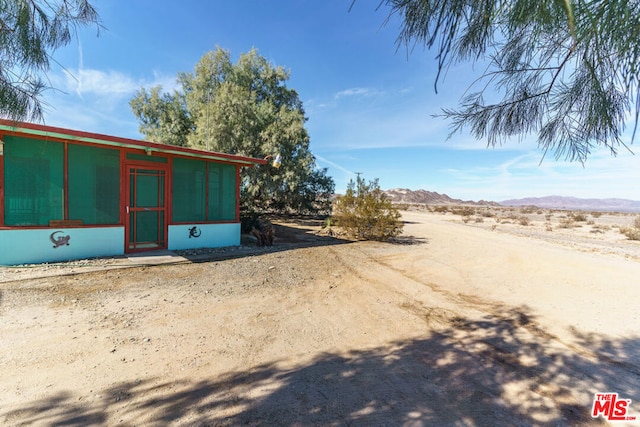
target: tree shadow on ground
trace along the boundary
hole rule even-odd
[[[233,372],[200,381],[169,382],[153,378],[135,382],[123,382],[89,396],[80,396],[71,392],[63,392],[4,411],[0,410],[0,421],[9,424],[86,425],[90,424],[209,425],[452,425],[479,426],[510,425],[568,425],[601,424],[601,419],[592,419],[590,413],[593,393],[610,391],[634,402],[631,415],[639,415],[636,402],[640,399],[640,371],[629,360],[639,346],[639,339],[614,340],[593,336],[577,336],[578,345],[566,346],[540,329],[525,309],[519,308],[477,320],[454,318],[424,338],[392,343],[381,347],[318,355],[309,363],[291,368],[292,362],[282,361],[249,368],[243,372]]]
[[[237,247],[217,248],[207,248],[179,250],[172,251],[189,261],[195,263],[247,257],[266,253],[288,251],[303,248],[321,246],[339,245],[352,243],[355,241],[319,233],[319,220],[308,220],[294,222],[290,221],[289,225],[285,223],[274,223],[275,237],[273,245],[265,247],[258,247],[256,238],[247,234],[242,234],[241,246]]]
[[[389,239],[388,243],[399,245],[420,245],[429,243],[429,239],[415,236],[411,235],[402,235]]]

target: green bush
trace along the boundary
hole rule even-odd
[[[340,196],[335,200],[333,208],[333,217],[338,225],[349,235],[357,239],[385,241],[402,233],[403,224],[400,220],[401,216],[398,210],[380,188],[377,179],[366,184],[359,176],[356,182],[350,180],[345,196]]]

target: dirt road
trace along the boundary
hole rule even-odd
[[[310,247],[282,246],[228,260],[109,270],[0,283],[0,425],[426,425],[551,425],[602,424],[590,416],[594,392],[614,392],[632,401],[628,414],[640,416],[640,319],[638,312],[640,261],[634,257],[603,253],[466,225],[447,216],[405,211],[405,237],[398,243],[319,241]]]

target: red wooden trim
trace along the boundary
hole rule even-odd
[[[65,228],[117,228],[123,226],[120,224],[85,224],[81,226],[60,227],[42,226],[43,225],[33,226],[0,226],[0,230],[27,230],[48,229],[46,230]]]
[[[5,194],[4,187],[4,145],[3,148],[3,153],[0,157],[0,227],[4,226],[5,222],[4,221],[5,203],[4,194]],[[4,144],[4,134],[0,133],[0,144]]]
[[[201,221],[179,222],[175,222],[169,223],[170,226],[174,226],[189,225],[193,224],[206,225],[229,224],[234,224],[238,222],[239,221],[233,220],[222,220],[220,221]]]
[[[126,253],[128,245],[128,216],[126,213],[126,205],[128,202],[127,196],[128,190],[126,187],[127,180],[125,179],[127,171],[125,167],[125,154],[124,150],[120,150],[120,195],[120,222],[124,228],[123,253]]]
[[[84,225],[82,220],[64,219],[66,220],[50,220],[49,223],[49,227],[54,228],[76,228],[80,227]]]
[[[168,245],[168,220],[169,214],[168,212],[170,204],[167,181],[170,174],[170,168],[168,164],[151,162],[137,161],[130,161],[124,156],[120,156],[124,161],[123,167],[124,173],[123,184],[125,187],[125,201],[126,205],[123,206],[125,221],[125,234],[124,249],[125,253],[141,252],[154,249],[166,249]],[[130,206],[131,196],[131,169],[139,169],[160,171],[164,173],[157,176],[164,176],[164,189],[163,206],[148,208],[139,208]],[[149,211],[164,212],[162,224],[158,222],[158,231],[163,228],[162,238],[159,238],[157,242],[159,246],[155,248],[129,248],[129,244],[133,243],[135,247],[140,242],[135,241],[136,231],[136,224],[133,220],[133,230],[131,230],[131,215],[135,215],[139,211]],[[133,201],[137,199],[137,185],[134,185]],[[134,236],[133,242],[128,241],[131,234]],[[126,213],[126,206],[129,206],[129,214]]]
[[[120,162],[119,166],[120,170],[120,224],[125,225],[126,215],[125,207],[129,200],[125,199],[126,195],[126,190],[125,186],[126,182],[125,175],[126,172],[125,167],[125,154],[123,150],[120,150]]]
[[[140,168],[149,169],[164,169],[168,167],[168,163],[162,163],[149,161],[137,160],[132,160],[125,157],[122,161],[129,166]]]

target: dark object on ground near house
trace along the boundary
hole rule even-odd
[[[257,238],[257,245],[260,247],[269,246],[273,246],[273,243],[275,235],[275,228],[270,225],[261,228],[260,230],[254,227],[252,229],[250,234]]]

